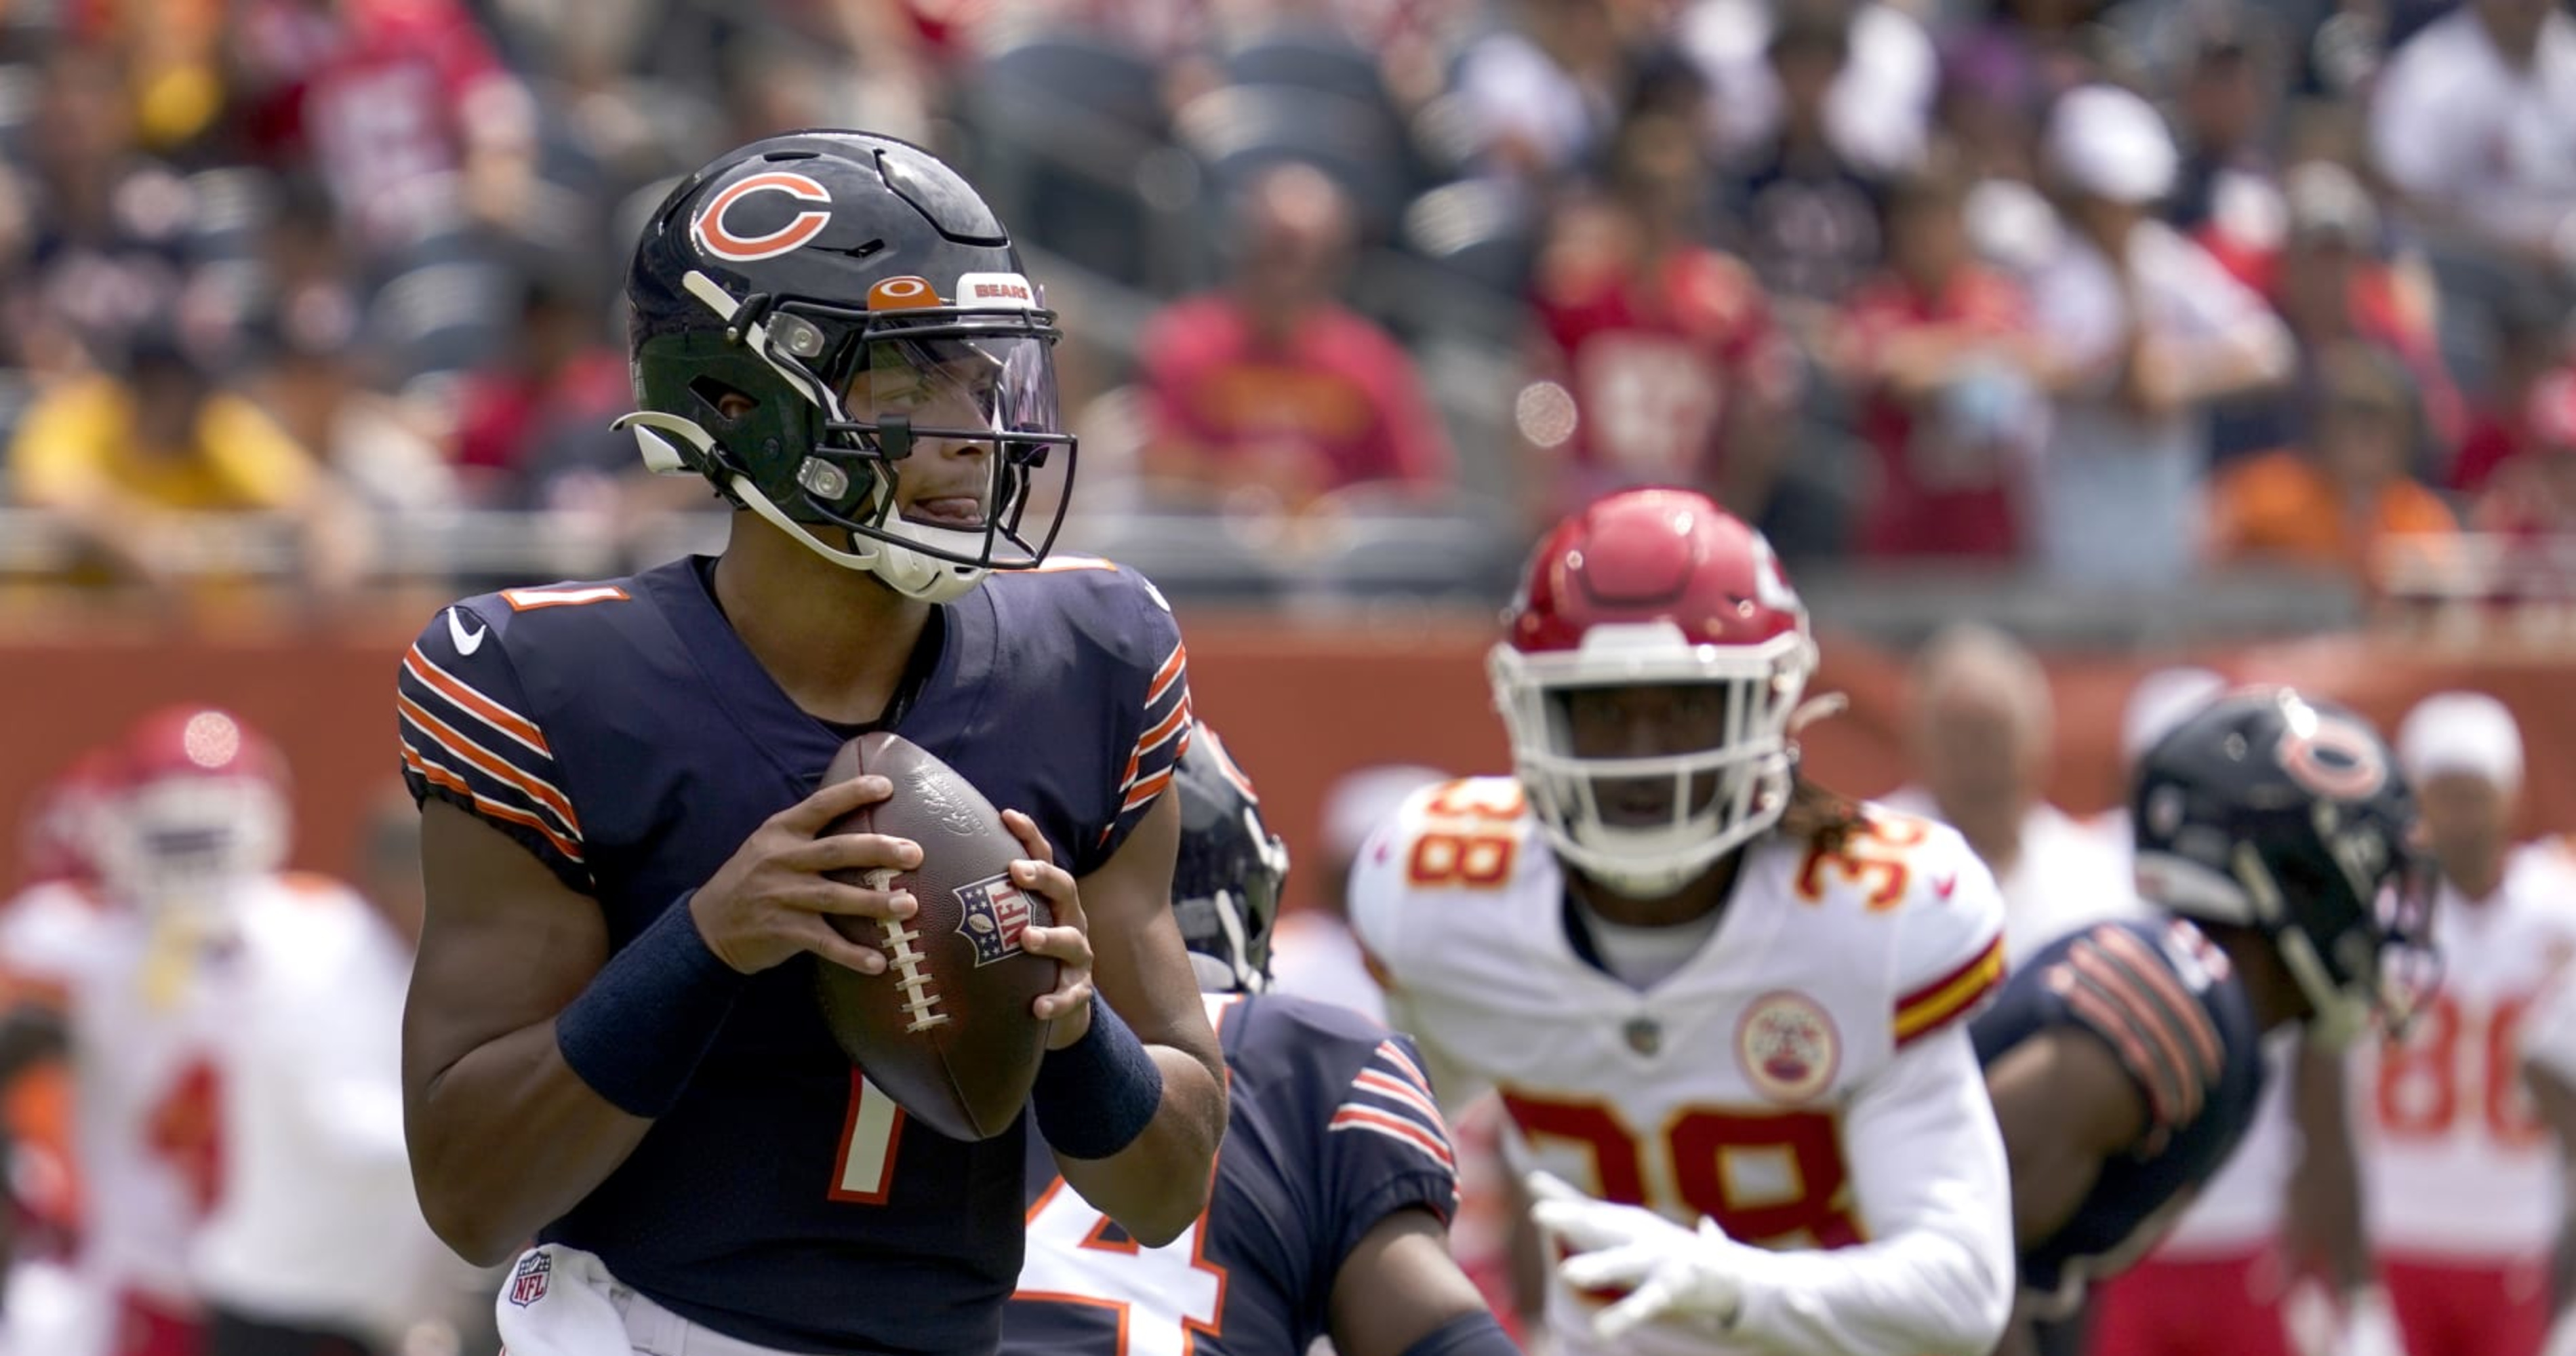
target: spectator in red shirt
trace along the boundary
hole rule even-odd
[[[1858,545],[1866,554],[2008,558],[2019,551],[2016,499],[2044,408],[2023,367],[2027,330],[2024,300],[2016,284],[1971,258],[1963,215],[1968,180],[1953,166],[1937,164],[1895,184],[1887,208],[1892,267],[1855,293],[1831,350],[1834,364],[1861,399],[1860,429],[1879,466],[1878,486],[1862,511]]]
[[[2450,488],[2465,493],[2478,493],[2538,445],[2538,433],[2530,416],[2541,407],[2533,397],[2553,376],[2576,380],[2576,355],[2561,334],[2557,309],[2534,298],[2499,310],[2494,320],[2495,359],[2491,380],[2468,420],[2468,428],[2450,472]]]
[[[1550,518],[1615,488],[1652,482],[1707,489],[1742,517],[1759,519],[1770,498],[1798,379],[1797,358],[1760,285],[1741,260],[1700,244],[1709,181],[1706,152],[1693,125],[1665,113],[1633,116],[1620,130],[1604,198],[1572,203],[1556,218],[1538,261],[1535,302],[1541,340],[1536,379],[1517,401],[1522,430],[1544,461],[1532,478]]]
[[[549,276],[533,274],[523,281],[512,352],[467,378],[459,393],[455,460],[465,496],[488,507],[515,507],[545,502],[546,482],[568,465],[629,463],[634,455],[627,437],[610,429],[608,422],[631,405],[632,392],[623,358],[606,344],[601,314],[581,288]]]
[[[2330,161],[2310,160],[2294,166],[2284,178],[2289,233],[2278,253],[2258,264],[2255,285],[2269,296],[2301,348],[2299,385],[2312,391],[2320,379],[2317,366],[2321,353],[2354,341],[2392,357],[2407,372],[2434,446],[2446,459],[2463,432],[2463,403],[2439,352],[2427,285],[2412,277],[2407,262],[2380,256],[2381,222],[2367,190],[2350,171]]]
[[[2479,530],[2523,537],[2576,536],[2576,369],[2567,369],[2533,384],[2522,423],[2528,435],[2527,453],[2496,469],[2471,518]]]
[[[241,73],[252,138],[279,164],[310,157],[369,255],[387,255],[473,217],[502,224],[528,212],[534,113],[525,90],[503,65],[470,9],[460,0],[246,0],[234,22],[233,63]]]
[[[1448,485],[1451,459],[1447,439],[1408,355],[1386,332],[1334,299],[1348,266],[1354,227],[1348,200],[1327,176],[1305,165],[1287,165],[1264,174],[1247,190],[1234,224],[1234,275],[1229,288],[1179,300],[1152,321],[1141,345],[1152,432],[1142,460],[1154,496],[1200,506],[1249,495],[1265,506],[1300,512],[1322,495],[1360,485],[1394,485],[1429,491]]]

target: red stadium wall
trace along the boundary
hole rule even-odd
[[[417,612],[406,608],[400,630],[173,640],[82,634],[0,640],[0,824],[17,824],[32,790],[82,748],[158,703],[197,699],[229,705],[282,741],[297,776],[299,865],[339,874],[350,867],[365,806],[394,781],[392,674]],[[1185,615],[1196,704],[1257,779],[1277,828],[1299,849],[1311,842],[1319,797],[1336,774],[1372,762],[1419,761],[1464,771],[1503,770],[1505,746],[1489,710],[1481,660],[1490,632],[1454,621],[1372,626],[1298,624],[1268,617]],[[2460,685],[2491,691],[2520,714],[2531,752],[2527,831],[2576,830],[2576,766],[2552,751],[2576,746],[2576,703],[2566,699],[2576,664],[2565,652],[2442,652],[2411,639],[2322,641],[2192,657],[2243,681],[2290,681],[2350,702],[2381,722],[2393,722],[2418,695]],[[1818,689],[1848,692],[1853,708],[1807,732],[1810,763],[1823,781],[1859,794],[1884,792],[1901,780],[1902,657],[1830,639]],[[2053,659],[2060,735],[2053,792],[2068,809],[2091,812],[2117,799],[2116,742],[2121,705],[2143,662],[2127,659]],[[17,841],[0,835],[0,877],[15,878]]]

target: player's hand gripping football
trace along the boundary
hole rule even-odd
[[[1703,1218],[1696,1234],[1647,1209],[1592,1199],[1552,1174],[1537,1171],[1526,1178],[1536,1224],[1572,1251],[1555,1265],[1565,1282],[1581,1290],[1625,1289],[1631,1292],[1595,1316],[1594,1332],[1602,1342],[1615,1342],[1638,1325],[1657,1320],[1689,1320],[1700,1326],[1722,1328],[1732,1324],[1742,1303],[1744,1258],[1757,1251],[1728,1237],[1713,1221]]]
[[[1028,854],[1028,859],[1011,864],[1013,883],[1047,901],[1054,926],[1025,928],[1020,943],[1026,953],[1057,960],[1061,971],[1057,988],[1033,1001],[1033,1013],[1038,1019],[1053,1021],[1048,1040],[1049,1050],[1066,1048],[1088,1033],[1091,1017],[1093,953],[1088,940],[1087,924],[1074,878],[1053,862],[1052,848],[1031,817],[1017,810],[1004,810],[1001,819]]]
[[[690,900],[691,915],[710,951],[734,970],[750,974],[770,968],[804,951],[864,973],[882,973],[886,962],[878,951],[851,941],[829,924],[825,914],[897,920],[912,917],[918,907],[909,892],[845,884],[827,877],[833,871],[907,870],[919,864],[922,849],[910,840],[879,834],[822,835],[824,829],[852,811],[888,798],[893,786],[885,776],[868,775],[829,784],[763,822]]]

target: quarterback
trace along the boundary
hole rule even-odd
[[[1559,1266],[1546,1307],[1559,1349],[1983,1356],[2004,1327],[2014,1287],[2006,1160],[1965,1025],[2003,977],[2002,908],[1993,879],[1953,830],[1834,796],[1798,778],[1790,737],[1816,657],[1803,607],[1762,537],[1697,493],[1647,488],[1606,496],[1557,527],[1541,545],[1489,664],[1518,776],[1457,781],[1418,792],[1360,853],[1350,891],[1354,930],[1390,986],[1390,1024],[1416,1035],[1440,1092],[1455,1104],[1492,1087],[1508,1113],[1507,1154],[1541,1173],[1540,1224],[1585,1255]]]

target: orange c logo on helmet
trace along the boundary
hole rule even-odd
[[[2377,739],[2368,731],[2346,720],[2322,714],[2310,734],[2286,736],[2277,750],[2281,765],[2296,781],[2314,793],[2338,800],[2358,800],[2376,793],[2388,779],[2388,768]]]
[[[829,210],[803,211],[778,229],[756,236],[737,235],[726,225],[725,216],[736,204],[759,192],[780,192],[802,201],[828,205],[833,201],[825,186],[807,175],[784,171],[768,171],[736,181],[709,201],[692,223],[692,234],[699,246],[716,257],[735,262],[752,262],[780,256],[805,245],[831,221]]]

